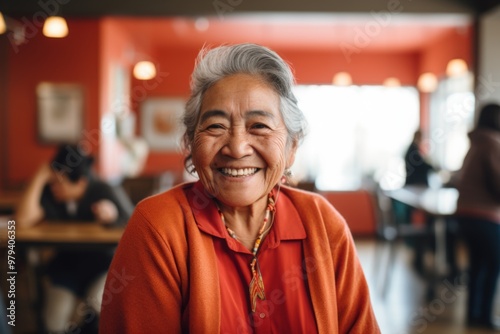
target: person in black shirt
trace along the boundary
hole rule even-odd
[[[133,205],[121,188],[113,187],[97,178],[92,172],[93,158],[74,145],[62,145],[50,162],[42,165],[31,181],[16,211],[16,222],[19,228],[28,228],[42,221],[73,221],[103,224],[109,226],[126,224],[133,209]],[[50,283],[45,292],[45,299],[43,315],[46,330],[51,333],[63,332],[73,325],[71,321],[78,298],[82,299],[99,315],[103,288],[107,271],[113,256],[113,250],[65,250],[57,252],[47,265],[47,271]]]
[[[420,150],[420,146],[422,141],[422,134],[421,130],[417,130],[414,134],[413,139],[405,153],[404,157],[406,174],[404,186],[415,186],[428,187],[428,177],[430,173],[435,172],[434,167],[429,164],[423,156]],[[425,274],[424,255],[431,242],[429,238],[430,231],[422,234],[417,233],[413,236],[408,236],[405,241],[408,246],[414,250],[413,264],[418,273]],[[413,218],[414,208],[396,200],[393,200],[393,207],[398,224],[413,224]],[[428,226],[431,222],[431,217],[426,217]]]
[[[431,165],[421,153],[422,134],[421,130],[416,130],[413,139],[404,155],[406,173],[405,186],[410,186],[429,187],[429,176],[434,173],[438,172],[437,168]],[[427,231],[422,235],[417,235],[407,239],[407,244],[414,249],[414,267],[419,273],[423,274],[425,270],[424,259],[424,255],[428,249],[435,250],[435,239],[430,229],[434,221],[432,216],[425,216]],[[451,219],[447,219],[446,243],[447,249],[446,253],[448,265],[450,266],[450,276],[456,275],[458,271],[455,255],[455,241],[456,225],[455,221]],[[402,223],[412,223],[415,209],[399,202],[394,204]]]
[[[413,140],[407,150],[404,157],[406,173],[405,186],[410,185],[415,185],[428,186],[428,177],[430,173],[435,171],[434,167],[430,165],[422,155],[420,151],[420,147],[422,139],[422,132],[418,129],[414,134]]]

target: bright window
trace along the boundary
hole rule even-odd
[[[305,140],[299,149],[293,169],[298,179],[307,181],[316,180],[316,187],[321,190],[344,190],[361,188],[363,179],[372,177],[379,178],[390,171],[397,177],[390,182],[403,182],[404,176],[401,166],[403,154],[410,142],[419,123],[419,104],[418,93],[415,88],[402,87],[360,86],[339,87],[328,85],[300,85],[294,88],[296,96],[309,124],[309,130]]]
[[[474,124],[474,118],[475,98],[473,92],[473,82],[472,73],[463,76],[450,78],[441,81],[436,92],[432,94],[431,101],[429,151],[433,164],[442,169],[448,171],[457,171],[462,165],[463,159],[469,147],[469,140],[467,134],[472,128]]]

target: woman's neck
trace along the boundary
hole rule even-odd
[[[229,207],[219,204],[219,209],[224,218],[225,225],[233,232],[237,240],[242,243],[245,247],[251,251],[263,225],[266,213],[267,203],[268,200],[266,195],[263,201],[261,200],[248,207],[240,208]]]

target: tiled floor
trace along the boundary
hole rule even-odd
[[[404,244],[398,245],[394,262],[384,294],[384,283],[386,282],[388,250],[385,244],[377,244],[374,240],[356,239],[356,246],[371,290],[373,307],[383,334],[411,334],[415,333],[434,334],[473,334],[500,333],[488,330],[470,329],[465,326],[465,304],[467,296],[465,273],[456,277],[438,280],[438,289],[433,297],[427,298],[427,285],[425,280],[410,266],[412,253]],[[465,268],[463,248],[459,249],[459,262]],[[500,317],[500,298],[496,298],[497,313]]]

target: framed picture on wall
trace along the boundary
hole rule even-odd
[[[83,128],[84,91],[82,86],[78,84],[41,82],[36,88],[37,100],[37,130],[39,140],[43,143],[59,144],[62,143],[76,143],[80,140]]]
[[[156,151],[174,151],[179,149],[183,131],[182,120],[181,120],[185,105],[185,99],[181,98],[148,98],[141,105],[140,115],[141,131],[141,135],[147,142],[151,150]]]

